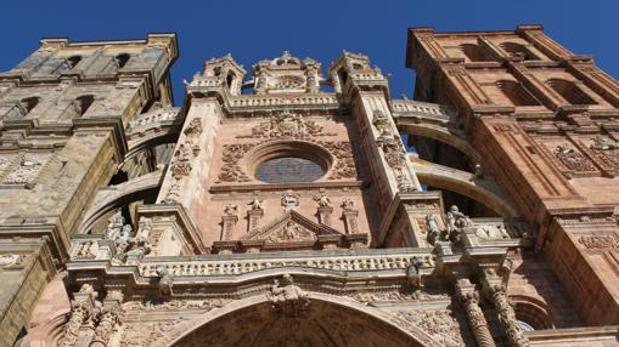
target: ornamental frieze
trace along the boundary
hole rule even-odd
[[[299,138],[323,136],[333,136],[336,134],[330,133],[325,133],[322,126],[318,124],[314,121],[305,119],[302,115],[286,112],[272,117],[267,121],[260,124],[252,128],[252,135],[240,135],[236,138],[266,138],[289,137]]]
[[[619,236],[613,233],[614,234],[598,235],[592,235],[580,236],[577,242],[587,249],[592,250],[602,250],[619,249]]]
[[[250,175],[245,171],[241,164],[241,161],[249,151],[259,145],[267,144],[268,142],[263,142],[239,144],[224,144],[222,147],[222,160],[223,164],[220,170],[217,182],[232,182],[239,183],[251,181]],[[357,178],[357,172],[354,160],[354,154],[352,144],[347,141],[319,141],[315,143],[326,149],[332,155],[335,160],[327,179],[333,180],[347,178]]]

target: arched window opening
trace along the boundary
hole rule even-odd
[[[539,58],[523,45],[517,43],[509,42],[505,42],[500,45],[503,50],[511,57],[516,58],[520,58],[524,60],[539,60]]]
[[[130,55],[126,53],[124,53],[116,55],[115,60],[117,62],[118,68],[122,68],[126,65],[130,58]]]
[[[517,319],[516,322],[517,324],[523,332],[527,332],[536,330],[532,325],[525,321]]]
[[[524,86],[517,82],[509,80],[502,80],[497,82],[497,86],[510,101],[516,106],[536,106],[541,104]]]
[[[234,82],[236,75],[235,76],[234,72],[230,71],[227,76],[226,79],[226,81],[228,88],[232,88],[232,86]]]
[[[24,109],[26,110],[26,114],[30,113],[38,104],[40,100],[38,97],[29,97],[21,100],[20,102]]]
[[[554,326],[551,319],[548,315],[548,311],[544,304],[528,297],[517,296],[511,298],[515,303],[514,307],[516,315],[517,323],[523,331],[528,331],[550,329]]]
[[[564,100],[574,105],[593,105],[597,103],[588,95],[583,91],[573,82],[561,79],[552,79],[547,81],[547,84],[554,90],[563,97]]]
[[[362,70],[363,68],[363,66],[361,64],[357,63],[353,63],[353,69],[356,70]]]
[[[90,107],[94,101],[94,96],[92,95],[86,95],[76,98],[76,99],[74,103],[75,109],[78,116],[83,116]]]
[[[467,58],[472,62],[482,62],[495,61],[495,59],[483,48],[477,45],[473,44],[462,44],[460,47]]]
[[[221,76],[221,71],[222,73],[221,67],[215,67],[213,70],[214,76],[217,77]]]
[[[78,64],[82,59],[82,57],[78,55],[75,55],[68,58],[67,59],[67,60],[69,64],[71,69],[76,67]]]

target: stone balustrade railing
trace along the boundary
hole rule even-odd
[[[443,105],[409,100],[392,100],[392,106],[397,117],[413,117],[417,116],[428,117],[440,119],[447,121],[451,120],[452,116],[452,112]]]
[[[179,256],[171,258],[161,257],[145,257],[137,263],[138,273],[143,277],[159,277],[158,272],[164,271],[173,276],[191,277],[208,276],[237,275],[263,270],[290,267],[348,272],[358,272],[382,270],[407,270],[412,264],[416,264],[422,268],[433,268],[435,264],[435,256],[431,253],[431,249],[411,248],[395,248],[391,249],[368,249],[294,252],[275,252],[251,254]],[[104,262],[110,262],[112,266],[127,266],[115,258],[114,242],[95,235],[78,235],[72,239],[71,258],[72,267],[79,267],[79,263]]]

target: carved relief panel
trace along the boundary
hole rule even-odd
[[[51,157],[52,153],[22,153],[20,154],[7,154],[0,156],[0,183],[5,184],[33,184],[47,161]]]
[[[592,161],[574,141],[564,136],[559,135],[555,136],[533,136],[534,139],[541,149],[551,160],[562,173],[567,178],[599,175],[600,173]]]

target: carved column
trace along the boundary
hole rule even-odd
[[[479,346],[484,347],[492,347],[496,346],[483,313],[479,305],[479,295],[474,286],[468,279],[459,279],[456,283],[456,290],[458,298],[465,310],[468,322],[470,327]]]
[[[104,347],[108,345],[117,325],[119,324],[119,317],[123,296],[122,292],[115,290],[110,290],[103,302],[103,306],[99,323],[94,333],[95,335],[94,341],[88,347]]]
[[[97,295],[92,286],[88,284],[84,284],[78,293],[74,293],[74,299],[71,303],[71,309],[69,321],[66,324],[63,337],[59,344],[60,347],[84,347],[89,346],[94,334],[94,325],[98,315],[98,304],[95,299]]]
[[[357,220],[359,212],[356,210],[350,210],[346,211],[346,209],[343,213],[343,217],[345,224],[345,229],[347,234],[353,234],[358,232],[358,225]]]
[[[238,216],[236,215],[225,215],[223,216],[222,217],[222,221],[223,229],[222,240],[230,240],[235,231],[237,222],[238,222]]]
[[[321,224],[328,226],[331,226],[331,216],[333,211],[333,207],[319,207],[318,209],[318,213],[319,219]]]
[[[248,213],[248,231],[251,231],[258,228],[260,220],[264,214],[264,210],[262,209],[250,209],[252,210],[248,210],[247,215]]]
[[[530,346],[529,340],[524,334],[518,325],[514,309],[512,307],[506,294],[506,289],[502,282],[501,278],[495,274],[493,270],[487,269],[485,275],[482,280],[483,282],[484,289],[490,297],[498,313],[498,317],[507,337],[510,346],[517,347],[526,347]]]

